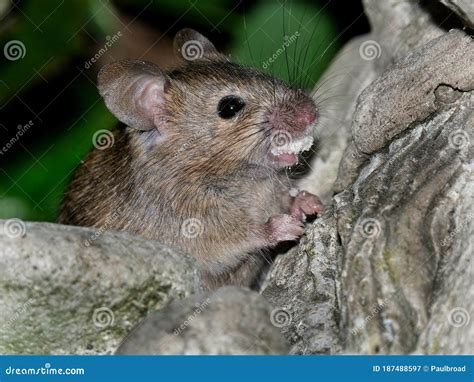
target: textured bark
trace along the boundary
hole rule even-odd
[[[275,307],[286,308],[291,318],[282,331],[292,346],[291,353],[356,353],[360,354],[437,353],[471,353],[474,346],[472,319],[474,306],[473,269],[471,258],[473,251],[473,151],[472,146],[474,119],[474,43],[465,31],[455,30],[448,32],[436,25],[427,9],[421,7],[416,1],[364,1],[373,29],[371,34],[351,42],[328,71],[327,78],[347,66],[351,73],[342,75],[339,85],[347,91],[343,103],[330,101],[331,115],[345,116],[342,121],[329,118],[323,122],[345,139],[346,144],[325,139],[320,144],[326,152],[343,150],[336,180],[326,194],[334,193],[330,209],[309,228],[298,249],[277,260],[271,270],[262,291]],[[323,160],[317,155],[313,162],[315,170],[303,183],[308,189],[318,190],[318,164]],[[361,72],[371,85],[359,80]],[[335,173],[324,174],[324,179],[335,177]],[[324,168],[332,168],[333,163],[326,163]],[[368,45],[373,51],[365,51]]]

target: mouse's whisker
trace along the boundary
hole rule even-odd
[[[347,71],[342,70],[339,72],[334,73],[328,76],[325,76],[324,80],[320,81],[319,82],[314,88],[311,93],[314,96],[323,88],[325,84],[330,83],[334,83],[336,78],[340,77],[344,77],[349,76],[347,72],[351,69],[347,67]],[[331,87],[332,88],[325,89],[325,92],[334,88],[341,85],[337,84],[336,85]]]
[[[266,128],[262,126],[255,131],[253,131],[249,134],[241,134],[245,129],[245,131],[251,128],[266,124],[270,121],[262,121],[262,122],[243,125],[229,135],[231,137],[236,136],[237,139],[231,139],[229,144],[221,149],[217,153],[213,151],[212,156],[213,158],[218,156],[224,152],[231,149],[245,140],[260,133],[265,132]]]
[[[241,131],[249,129],[255,126],[265,125],[265,124],[269,123],[269,120],[265,120],[265,121],[255,123],[243,124],[239,125],[236,129],[231,130],[231,132],[230,133],[226,132],[227,136],[235,134],[239,134]]]

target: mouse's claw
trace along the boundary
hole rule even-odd
[[[307,216],[309,216],[322,213],[324,210],[324,206],[320,199],[315,195],[305,191],[300,191],[294,198],[290,210],[290,214],[296,219],[300,221],[305,221]]]
[[[302,222],[290,215],[282,214],[278,215],[271,216],[266,224],[268,235],[268,240],[270,245],[275,245],[281,242],[286,241],[292,241],[298,239],[304,232],[304,227]]]

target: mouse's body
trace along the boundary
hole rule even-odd
[[[231,63],[203,36],[192,30],[183,30],[175,39],[176,47],[186,59],[185,48],[191,41],[201,50],[202,56],[187,62],[183,67],[167,73],[152,64],[136,61],[124,61],[107,65],[99,75],[99,88],[108,107],[126,126],[114,130],[114,145],[104,150],[93,150],[78,169],[62,205],[59,221],[68,224],[127,231],[178,247],[194,256],[201,268],[205,285],[212,288],[225,284],[250,285],[255,279],[263,263],[265,252],[283,241],[296,239],[303,233],[302,222],[306,216],[322,211],[322,205],[315,196],[303,192],[294,197],[289,194],[291,185],[283,169],[297,162],[299,152],[309,148],[312,142],[312,127],[316,118],[316,107],[312,99],[302,92],[291,89],[281,82],[258,71]]]

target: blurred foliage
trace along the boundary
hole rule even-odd
[[[231,53],[241,62],[269,72],[273,75],[292,84],[309,88],[314,85],[337,51],[339,45],[336,36],[336,31],[331,19],[323,10],[316,7],[316,3],[288,2],[282,7],[279,2],[263,2],[255,7],[245,18],[245,28],[236,28]]]
[[[109,35],[114,35],[121,26],[114,11],[115,7],[152,26],[161,28],[158,32],[175,33],[176,25],[193,27],[212,37],[217,31],[226,36],[228,51],[232,57],[242,63],[266,70],[287,81],[300,82],[312,87],[335,53],[338,46],[334,24],[328,15],[319,9],[313,1],[286,2],[282,8],[280,2],[258,1],[243,4],[232,0],[191,2],[187,0],[154,1],[146,0],[119,0],[110,4],[104,1],[85,0],[32,0],[21,2],[16,1],[5,7],[5,0],[0,0],[1,19],[0,42],[2,49],[9,41],[20,40],[27,49],[24,58],[13,61],[2,58],[0,65],[0,125],[3,145],[15,136],[16,126],[27,124],[30,119],[35,123],[12,148],[0,156],[0,218],[18,217],[23,219],[52,221],[56,217],[60,201],[74,170],[92,146],[92,135],[96,130],[113,128],[117,121],[106,109],[98,94],[92,73],[85,73],[83,65],[97,50]],[[282,52],[282,47],[296,32],[298,36]],[[151,20],[168,20],[168,24],[155,23]],[[265,63],[277,54],[270,66]]]

